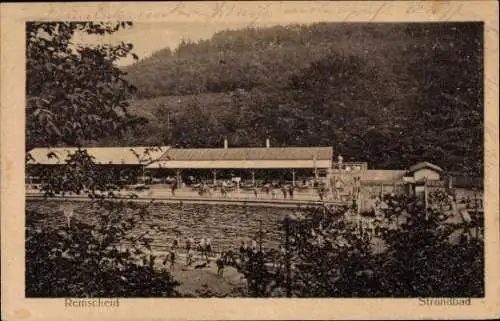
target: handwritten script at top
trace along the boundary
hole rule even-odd
[[[389,16],[405,14],[404,20],[410,20],[424,17],[436,21],[444,21],[461,20],[463,4],[458,3],[425,1],[426,2],[390,3],[392,2],[365,3],[359,2],[354,5],[343,2],[311,2],[306,5],[289,2],[260,2],[256,3],[250,2],[237,3],[231,2],[217,2],[195,3],[187,2],[157,4],[152,10],[150,3],[147,10],[143,10],[144,6],[140,4],[136,4],[136,10],[132,10],[122,7],[115,9],[108,6],[98,6],[92,13],[87,13],[78,6],[67,6],[55,4],[51,4],[47,16],[52,18],[56,17],[60,19],[71,20],[101,21],[105,20],[160,21],[172,21],[176,19],[200,22],[220,22],[229,19],[245,22],[252,25],[260,20],[264,20],[274,23],[293,22],[300,23],[300,17],[308,16],[309,21],[312,15],[317,15],[320,21],[322,16],[329,18],[326,20],[344,22],[351,21],[374,21],[382,15]],[[486,31],[494,36],[498,35],[498,28],[495,24],[485,25]],[[467,11],[469,17],[473,12]]]
[[[90,21],[113,20],[166,20],[173,17],[195,19],[199,21],[215,21],[227,19],[240,19],[244,21],[255,22],[261,19],[267,19],[275,17],[277,23],[284,16],[296,17],[296,16],[316,14],[328,15],[341,21],[346,21],[352,18],[371,21],[375,20],[387,3],[379,3],[375,5],[355,6],[344,3],[339,3],[334,5],[330,2],[312,2],[306,6],[300,5],[295,6],[291,3],[271,2],[262,2],[257,5],[250,2],[244,3],[222,2],[205,3],[198,5],[187,3],[171,3],[167,5],[158,5],[156,9],[140,10],[142,5],[137,5],[138,10],[132,14],[128,10],[121,8],[110,10],[110,7],[97,7],[93,13],[83,13],[78,6],[67,7],[52,4],[48,13],[49,16],[60,16],[68,20],[85,20]]]

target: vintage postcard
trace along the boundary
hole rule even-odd
[[[252,2],[149,2],[6,4],[1,6],[1,108],[2,320],[225,320],[438,319],[500,317],[499,256],[498,4],[494,1],[442,1]]]

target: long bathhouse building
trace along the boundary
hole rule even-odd
[[[423,162],[406,169],[392,170],[384,170],[368,169],[366,163],[353,163],[343,162],[340,154],[335,157],[333,148],[324,146],[314,147],[271,147],[268,139],[266,145],[262,147],[237,148],[228,146],[226,140],[222,148],[172,148],[168,146],[154,147],[103,147],[86,149],[94,158],[96,165],[111,171],[114,183],[131,184],[142,184],[157,186],[176,184],[179,189],[205,184],[215,188],[226,183],[235,184],[239,187],[256,188],[265,185],[279,188],[283,185],[297,187],[300,192],[309,192],[313,198],[317,196],[317,191],[322,188],[326,198],[348,202],[361,198],[366,201],[374,195],[392,192],[401,192],[412,194],[423,192],[423,186],[444,186],[452,183],[443,179],[444,170],[431,163]],[[68,157],[77,148],[37,148],[29,152],[27,164],[27,186],[41,184],[39,173],[50,168],[63,165]]]
[[[265,147],[243,148],[229,148],[226,140],[223,148],[179,149],[175,148],[167,150],[158,160],[146,168],[156,170],[160,169],[174,171],[177,179],[180,183],[183,176],[202,177],[216,183],[218,179],[238,178],[252,184],[275,181],[288,181],[295,185],[298,180],[307,181],[313,178],[317,180],[326,177],[328,170],[332,167],[333,147],[271,147],[268,140]]]

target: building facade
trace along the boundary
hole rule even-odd
[[[294,184],[299,178],[312,177],[319,179],[326,176],[327,171],[332,167],[333,147],[270,147],[268,143],[267,147],[247,148],[229,148],[226,143],[223,148],[180,149],[174,148],[167,150],[158,160],[146,167],[153,170],[158,169],[174,171],[179,185],[186,176],[210,177],[214,184],[220,179],[227,179],[233,177],[238,177],[252,182],[275,179],[290,181]]]

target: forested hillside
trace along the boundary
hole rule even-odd
[[[133,112],[150,120],[141,130],[118,142],[106,141],[99,144],[123,144],[166,143],[186,147],[220,147],[224,136],[232,146],[262,146],[267,135],[275,146],[297,146],[318,145],[333,146],[336,154],[341,153],[346,160],[367,161],[372,168],[400,168],[426,159],[448,169],[481,174],[483,159],[482,46],[482,25],[470,23],[434,24],[341,24],[321,23],[311,25],[297,25],[222,31],[215,34],[211,39],[194,42],[183,41],[178,48],[161,50],[125,69],[131,82],[139,90],[131,103]]]

